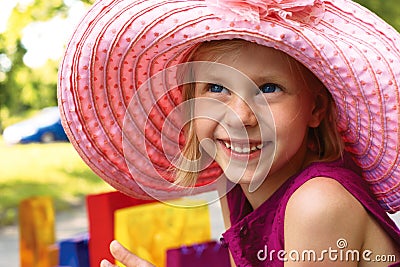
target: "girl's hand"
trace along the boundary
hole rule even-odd
[[[127,267],[155,267],[155,266],[148,262],[140,258],[131,252],[121,245],[118,241],[115,240],[110,243],[110,251],[114,258],[118,261],[125,265]],[[116,265],[114,265],[108,261],[107,260],[103,260],[100,266],[103,267],[116,267]]]

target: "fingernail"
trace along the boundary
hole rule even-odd
[[[110,244],[110,248],[113,249],[117,249],[121,247],[122,246],[117,240],[113,240]]]
[[[107,260],[105,259],[104,258],[101,262],[100,266],[103,267],[113,267],[114,265]]]

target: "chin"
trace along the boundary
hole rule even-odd
[[[248,185],[252,184],[255,185],[260,185],[264,182],[267,177],[268,172],[259,173],[261,172],[259,171],[255,171],[247,170],[243,171],[233,170],[227,171],[227,169],[224,173],[228,180],[234,183],[242,184],[243,185],[247,184]]]

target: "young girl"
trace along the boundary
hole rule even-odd
[[[400,232],[384,211],[396,212],[400,209],[399,176],[399,75],[397,66],[400,62],[399,34],[370,12],[348,0],[312,1],[105,1],[96,3],[78,28],[69,46],[60,72],[59,97],[66,130],[78,151],[90,166],[104,179],[123,192],[136,196],[163,198],[167,195],[177,196],[189,192],[171,184],[194,185],[194,193],[216,188],[216,179],[227,192],[220,195],[227,230],[221,240],[229,249],[235,266],[387,266],[400,260]],[[111,251],[115,258],[128,266],[152,266],[125,249],[116,242],[111,242]],[[216,162],[210,164],[204,163],[207,156]],[[179,152],[171,152],[175,140]],[[175,166],[174,176],[170,177],[171,166]],[[102,266],[114,266],[107,261],[103,261]]]

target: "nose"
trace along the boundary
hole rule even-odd
[[[229,108],[225,115],[225,123],[229,126],[235,128],[249,127],[253,127],[258,124],[257,119],[254,113],[249,104],[242,98],[237,95],[234,95],[228,106]]]

